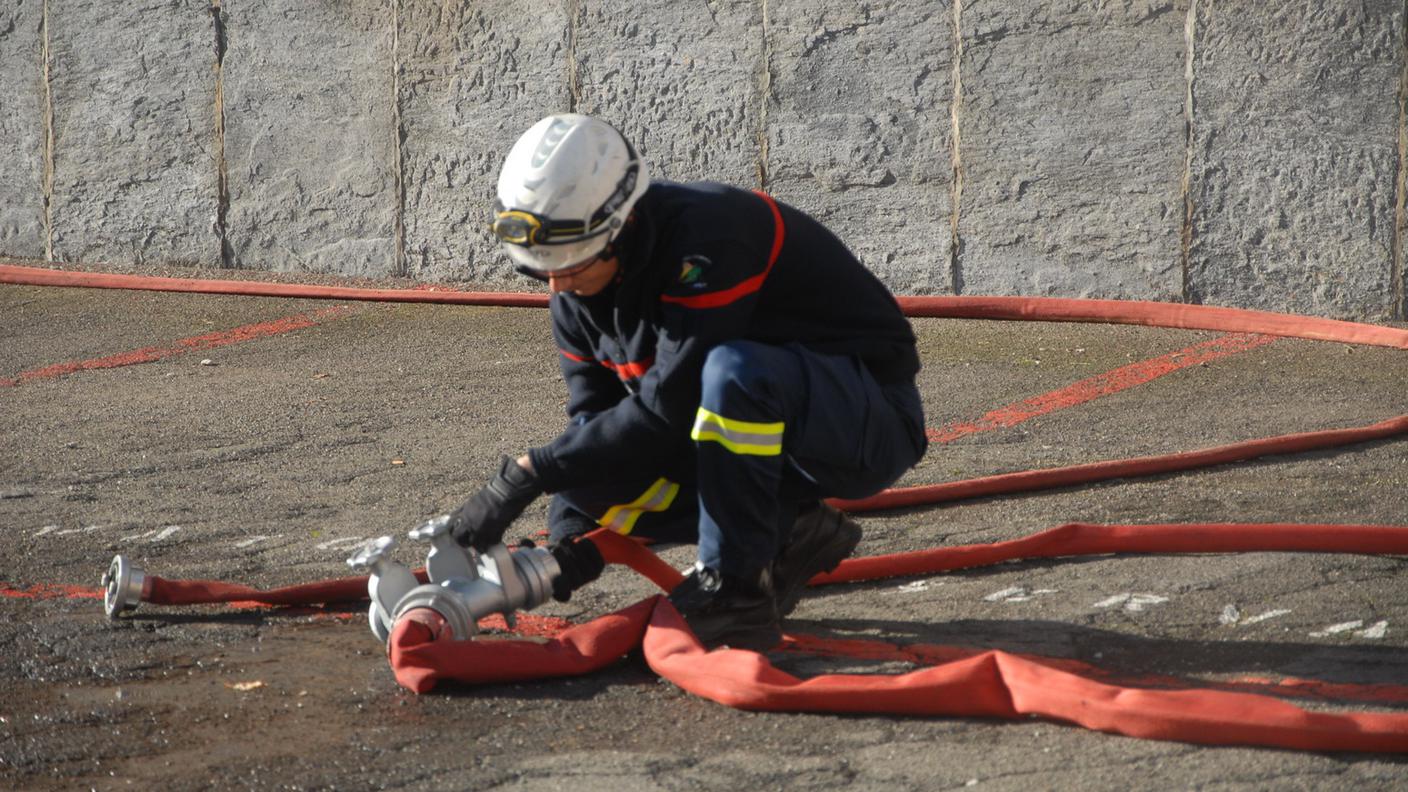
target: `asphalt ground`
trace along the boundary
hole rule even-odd
[[[359,606],[301,609],[148,606],[110,623],[92,593],[114,552],[165,578],[215,578],[269,587],[348,575],[344,560],[364,538],[403,531],[457,504],[479,486],[501,455],[550,439],[565,404],[543,310],[371,304],[0,286],[0,785],[18,789],[1077,789],[1405,789],[1408,773],[1402,757],[1202,746],[1118,737],[1052,721],[744,713],[692,696],[657,678],[636,654],[585,678],[474,687],[447,685],[420,697],[398,687]],[[1082,662],[1130,683],[1268,691],[1316,710],[1408,711],[1408,602],[1403,558],[1338,554],[1105,556],[1020,562],[948,574],[820,588],[803,600],[787,631],[830,639],[864,639],[895,647],[892,656],[773,654],[773,663],[797,675],[904,672],[916,667],[903,650],[918,645],[1004,650]],[[1286,338],[1207,356],[1222,334],[1131,327],[916,319],[925,365],[920,384],[937,443],[902,486],[1185,450],[1286,433],[1363,425],[1408,412],[1404,352]],[[861,516],[864,555],[1016,538],[1066,522],[1286,522],[1408,525],[1408,440],[1388,440],[1169,475]],[[581,623],[655,592],[629,570],[612,569],[595,586],[536,612]],[[1070,397],[1072,384],[1101,377],[1124,386],[1085,401]],[[541,502],[510,533],[531,536],[545,526]],[[679,568],[692,561],[687,547],[664,551]]]

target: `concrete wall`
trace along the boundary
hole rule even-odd
[[[48,192],[45,168],[46,156],[46,75],[43,68],[46,54],[42,48],[43,15],[42,0],[15,0],[14,4],[0,8],[0,254],[28,258],[46,258],[46,216],[45,197]]]
[[[121,268],[150,263],[443,280],[522,288],[484,233],[498,164],[517,133],[546,113],[567,110],[599,114],[623,127],[666,179],[710,178],[766,189],[828,221],[896,291],[915,294],[1022,294],[1192,301],[1377,321],[1404,319],[1405,0],[1294,0],[1266,3],[1201,0],[1048,1],[898,0],[216,0],[8,0],[0,10],[0,256]]]

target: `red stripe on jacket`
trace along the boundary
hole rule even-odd
[[[780,254],[785,237],[785,229],[782,216],[776,203],[772,197],[760,191],[754,192],[766,202],[773,215],[774,221],[774,237],[766,266],[763,272],[722,291],[690,296],[662,295],[661,302],[679,304],[689,308],[715,308],[725,306],[759,290],[763,284]]]
[[[642,361],[636,361],[620,364],[609,361],[602,361],[578,355],[560,348],[560,353],[570,360],[581,363],[597,363],[613,371],[621,380],[638,379],[644,376],[653,363],[653,357]]]

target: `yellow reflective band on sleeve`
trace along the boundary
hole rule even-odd
[[[751,422],[725,418],[700,406],[690,437],[697,442],[710,441],[718,442],[734,454],[769,456],[780,455],[782,451],[782,442],[785,426],[783,422],[765,423]]]
[[[646,512],[662,512],[668,509],[679,492],[680,485],[663,478],[656,480],[640,497],[628,504],[614,506],[608,509],[599,522],[601,526],[623,535],[629,534],[642,514]]]

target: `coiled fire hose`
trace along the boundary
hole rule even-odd
[[[757,653],[724,648],[706,653],[665,599],[657,596],[569,630],[546,642],[464,640],[474,629],[435,608],[437,592],[426,591],[412,606],[385,605],[394,592],[404,598],[436,574],[415,575],[407,570],[264,591],[213,581],[167,581],[115,560],[105,584],[113,615],[141,601],[169,605],[242,600],[284,605],[359,599],[375,578],[400,581],[381,595],[372,590],[372,631],[388,627],[388,651],[398,682],[421,693],[443,680],[480,683],[588,673],[641,646],[651,668],[684,689],[731,706],[758,710],[852,712],[1016,718],[1036,715],[1130,736],[1208,744],[1250,744],[1309,750],[1408,752],[1408,714],[1369,712],[1313,712],[1267,696],[1207,689],[1157,690],[1119,687],[1068,672],[1053,661],[992,651],[897,676],[827,675],[803,681],[778,670]],[[1408,527],[1274,524],[1095,525],[1075,523],[1012,541],[849,560],[814,584],[943,571],[1016,559],[1101,553],[1286,551],[1408,554]],[[1256,311],[1163,303],[992,297],[912,297],[899,299],[908,316],[1041,321],[1083,321],[1257,333],[1408,349],[1408,330]],[[1180,454],[1099,463],[891,491],[858,502],[838,502],[851,510],[889,508],[1205,466],[1276,453],[1293,453],[1408,433],[1407,414],[1364,427],[1287,435]],[[539,295],[363,289],[77,273],[0,265],[0,282],[334,299],[542,307],[547,299]],[[590,534],[609,562],[629,565],[668,591],[681,575],[633,541],[603,530]],[[552,574],[544,565],[514,563],[506,548],[495,558],[478,560],[474,580],[506,575],[505,558],[527,578]],[[532,595],[500,598],[483,607],[534,607]],[[385,542],[353,557],[365,565],[382,563]]]

